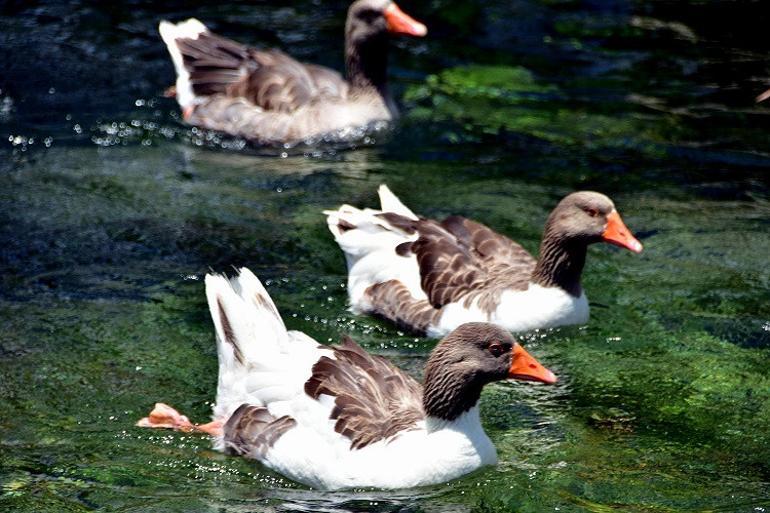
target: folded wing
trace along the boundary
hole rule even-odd
[[[326,394],[334,398],[334,406],[330,417],[335,420],[335,431],[350,439],[352,449],[360,449],[378,441],[391,439],[399,433],[419,428],[417,423],[424,419],[422,404],[422,388],[416,381],[382,357],[369,354],[351,339],[346,336],[340,345],[333,347],[334,358],[322,357],[313,367],[312,377],[305,383],[305,392],[315,400]]]
[[[213,33],[197,20],[191,19],[175,25],[165,21],[160,24],[160,32],[173,58],[179,78],[177,82],[177,93],[181,106],[185,107],[196,99],[219,95],[232,98],[241,98],[266,111],[291,113],[322,98],[346,98],[348,90],[347,84],[337,72],[320,66],[303,64],[284,53],[273,49],[257,50]]]

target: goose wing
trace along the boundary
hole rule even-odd
[[[522,290],[527,288],[531,274],[537,261],[520,245],[480,223],[458,216],[451,216],[440,222],[427,219],[412,220],[398,214],[386,213],[381,215],[391,224],[409,233],[417,232],[418,239],[399,248],[402,254],[410,252],[416,256],[420,271],[421,285],[433,308],[440,308],[450,303],[482,295],[482,300],[487,299],[491,302],[485,309],[489,309],[496,299],[497,293],[507,289]]]
[[[176,26],[167,23],[161,26],[161,31],[173,56],[178,56],[182,70],[178,70],[188,75],[189,84],[195,97],[218,95],[245,99],[254,105],[267,111],[290,113],[321,98],[343,98],[347,96],[347,84],[337,72],[320,66],[304,64],[277,49],[255,49],[211,32],[203,25],[196,21],[195,30],[180,31]]]
[[[333,347],[334,358],[321,357],[313,367],[311,378],[305,383],[305,392],[314,399],[327,395],[334,398],[334,406],[330,416],[335,422],[335,431],[350,439],[352,449],[359,449],[381,440],[388,440],[402,432],[418,428],[418,422],[424,419],[422,404],[422,388],[415,380],[380,356],[370,354],[348,337],[344,337],[341,344]]]

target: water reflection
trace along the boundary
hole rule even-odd
[[[0,342],[0,502],[13,510],[61,511],[66,509],[280,511],[758,511],[769,506],[768,369],[770,206],[767,145],[770,106],[752,102],[768,81],[767,10],[762,2],[469,2],[442,0],[413,8],[431,27],[432,37],[420,45],[395,46],[394,88],[407,115],[392,132],[378,132],[366,147],[255,148],[180,124],[175,103],[161,96],[174,74],[155,29],[158,19],[196,15],[237,39],[281,46],[306,61],[340,64],[345,2],[302,2],[278,8],[270,3],[149,3],[140,0],[121,3],[10,2],[0,6],[0,248],[0,312],[4,334]],[[330,494],[299,488],[256,464],[212,452],[207,440],[176,434],[146,438],[131,425],[156,400],[168,401],[196,418],[207,418],[216,382],[216,354],[200,280],[188,278],[247,264],[264,279],[290,327],[334,342],[345,332],[419,377],[432,343],[401,332],[384,322],[346,312],[344,259],[329,236],[320,211],[344,203],[371,204],[378,184],[385,183],[429,218],[458,214],[484,221],[536,251],[544,220],[556,200],[573,189],[598,189],[613,196],[630,225],[647,234],[645,254],[633,259],[610,248],[592,249],[584,283],[594,301],[590,326],[527,334],[522,342],[561,377],[556,388],[496,384],[482,398],[482,417],[502,460],[499,465],[437,488],[391,492],[357,491]]]

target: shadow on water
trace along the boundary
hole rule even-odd
[[[94,2],[10,1],[0,5],[0,313],[0,508],[10,511],[374,511],[378,512],[553,511],[763,511],[770,506],[770,379],[767,368],[770,346],[770,267],[769,106],[752,102],[770,83],[770,12],[761,2],[601,1],[546,0],[400,2],[431,28],[426,40],[393,42],[392,85],[406,115],[392,131],[375,131],[353,148],[333,144],[267,149],[182,125],[175,104],[161,94],[174,78],[171,64],[155,31],[158,19],[197,16],[222,33],[246,42],[281,46],[302,59],[340,68],[345,2],[304,1],[278,6],[265,2]],[[216,354],[202,288],[203,274],[247,265],[263,279],[289,325],[329,344],[346,333],[418,376],[432,343],[346,310],[344,259],[329,236],[320,211],[342,203],[372,207],[377,185],[385,182],[415,211],[430,217],[458,214],[479,219],[536,251],[544,219],[561,196],[575,189],[598,189],[611,195],[627,223],[644,240],[645,252],[637,256],[609,247],[591,248],[583,284],[593,305],[591,325],[523,335],[527,348],[560,376],[557,387],[497,384],[484,392],[481,417],[499,452],[500,464],[451,483],[419,490],[324,493],[299,487],[252,462],[217,454],[203,437],[144,431],[132,426],[159,399],[197,419],[207,419],[216,384]]]

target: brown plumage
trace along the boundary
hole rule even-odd
[[[198,39],[177,39],[177,45],[183,57],[185,66],[189,70],[193,93],[202,97],[220,94],[232,98],[241,98],[254,105],[268,111],[290,113],[309,103],[325,98],[332,99],[345,99],[348,93],[348,85],[339,74],[324,67],[302,64],[279,50],[256,50],[209,32],[198,34]]]
[[[494,464],[497,460],[493,444],[483,432],[476,406],[483,386],[494,381],[512,379],[556,383],[556,377],[516,343],[508,332],[490,324],[472,323],[461,325],[434,347],[426,366],[424,387],[382,357],[371,355],[348,338],[336,347],[323,346],[303,333],[286,330],[261,282],[247,269],[241,269],[239,276],[230,279],[215,275],[206,276],[206,293],[217,335],[219,355],[219,374],[214,422],[199,426],[168,406],[158,404],[152,414],[138,423],[142,426],[206,432],[216,438],[216,447],[230,453],[253,458],[293,480],[321,490],[363,487],[401,488],[434,484],[456,478],[483,465]],[[225,340],[237,340],[246,364],[239,363],[231,354],[231,346]],[[227,311],[223,321],[219,311]]]
[[[438,321],[441,311],[436,309],[429,301],[415,299],[407,288],[399,280],[389,280],[384,282],[375,284],[367,288],[366,294],[370,301],[376,308],[373,313],[393,322],[399,327],[417,333],[425,333],[430,326]]]
[[[529,275],[536,265],[535,259],[522,247],[513,241],[481,224],[458,216],[452,216],[439,223],[427,220],[426,224],[432,224],[430,229],[420,230],[420,237],[412,247],[420,266],[423,287],[435,308],[465,298],[466,304],[470,304],[476,296],[480,296],[479,306],[486,311],[492,310],[503,290],[523,290],[527,288]]]
[[[351,439],[351,448],[359,449],[377,441],[390,438],[403,431],[415,429],[418,421],[423,419],[421,386],[412,378],[380,356],[369,354],[349,337],[344,337],[341,344],[333,347],[335,359],[323,357],[313,366],[312,375],[305,385],[305,392],[316,400],[322,393],[335,397],[335,405],[330,417],[335,420],[335,431]]]
[[[544,230],[537,261],[521,245],[479,223],[459,216],[450,216],[442,221],[420,218],[404,205],[383,185],[379,190],[382,210],[360,210],[347,204],[326,213],[328,226],[346,256],[348,267],[348,290],[353,310],[379,315],[415,332],[438,336],[467,321],[493,322],[514,331],[585,323],[588,319],[588,303],[580,283],[588,245],[599,242],[611,243],[639,253],[643,248],[626,227],[609,198],[597,192],[585,191],[573,193],[563,198],[549,216]]]
[[[513,349],[516,342],[512,336],[500,328],[486,323],[468,323],[459,327],[438,343],[429,356],[425,369],[425,387],[423,405],[428,415],[445,420],[453,420],[476,405],[480,397],[482,388],[490,382],[506,379],[513,361]],[[500,348],[500,353],[496,355],[490,353],[489,349],[492,344],[497,344]]]
[[[221,299],[218,300],[218,305],[223,334],[224,342],[232,346],[235,359],[242,365],[245,363],[242,351],[239,346],[228,318],[223,307]]]
[[[296,420],[286,415],[277,418],[270,414],[267,408],[247,404],[243,404],[233,413],[224,425],[223,434],[223,439],[225,451],[233,455],[242,456],[246,455],[255,458],[264,457],[267,451],[281,435],[296,425]]]
[[[401,254],[412,253],[416,256],[420,271],[421,285],[433,310],[429,315],[421,303],[408,303],[412,310],[408,314],[412,323],[417,320],[436,321],[444,305],[463,299],[468,306],[478,297],[480,308],[486,311],[493,311],[503,290],[526,290],[537,262],[521,245],[481,224],[459,216],[451,216],[440,222],[429,219],[413,220],[395,213],[379,214],[393,226],[409,234],[418,233],[418,239],[395,250]],[[397,322],[396,316],[404,314],[400,305],[397,313],[392,311],[394,306],[403,304],[406,299],[403,285],[394,280],[371,287],[367,291],[373,305],[379,305],[377,313]],[[411,325],[417,331],[425,331],[424,327]],[[421,315],[414,315],[417,310]]]
[[[325,393],[336,399],[330,418],[336,420],[335,431],[351,439],[351,449],[360,449],[378,441],[391,439],[401,433],[419,428],[417,423],[428,416],[447,421],[453,420],[477,404],[483,385],[512,376],[516,379],[530,379],[509,375],[513,366],[516,342],[510,334],[498,327],[487,323],[468,323],[459,327],[441,341],[431,352],[425,370],[425,389],[413,379],[381,356],[371,355],[348,337],[344,337],[341,345],[333,347],[335,360],[324,356],[314,365],[312,377],[305,383],[305,392],[314,399]],[[535,372],[536,380],[556,380],[551,373],[533,362],[525,372]],[[498,352],[492,351],[492,345],[497,346]]]
[[[334,70],[300,62],[279,50],[252,48],[212,33],[194,19],[175,26],[163,21],[161,32],[177,68],[177,98],[188,123],[265,143],[293,143],[352,126],[364,126],[375,121],[389,121],[397,114],[387,88],[387,32],[424,35],[425,27],[403,14],[391,0],[359,0],[350,5],[346,26],[346,56],[347,80]],[[400,19],[405,25],[394,25]]]

